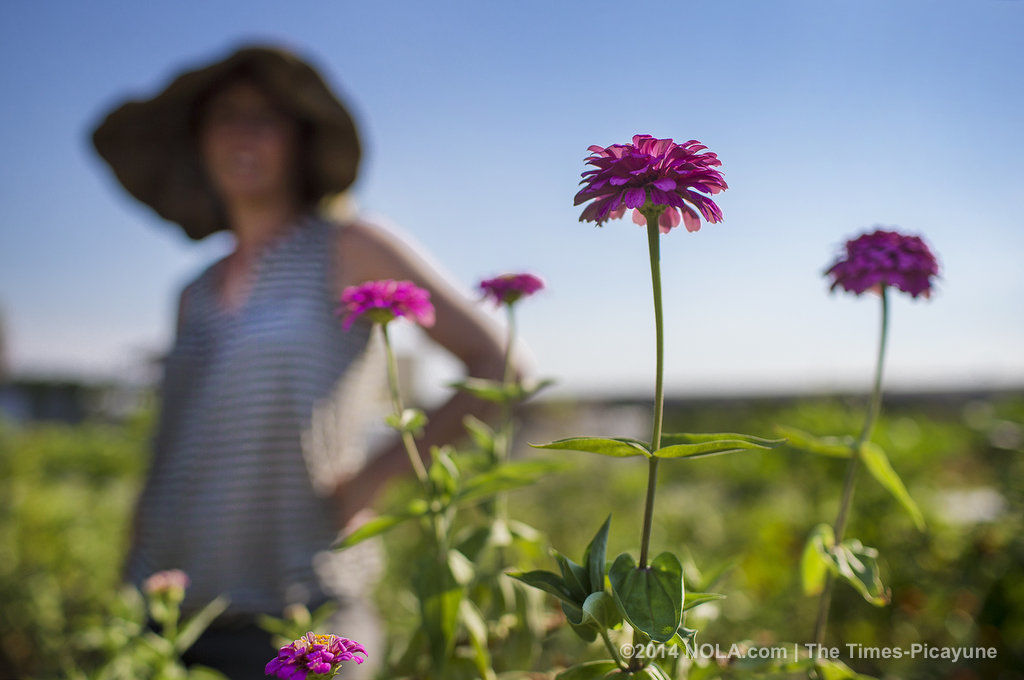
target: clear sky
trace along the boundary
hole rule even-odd
[[[526,268],[544,276],[551,290],[521,308],[521,327],[539,372],[559,378],[565,391],[647,389],[653,372],[653,332],[645,236],[629,219],[597,228],[580,222],[572,202],[588,145],[626,142],[635,133],[702,141],[720,156],[730,189],[718,197],[726,220],[690,235],[680,228],[662,239],[669,392],[861,387],[867,384],[876,336],[877,300],[829,294],[821,273],[845,238],[880,224],[923,235],[940,256],[944,276],[932,301],[894,303],[889,371],[892,386],[1024,385],[1024,171],[1023,2],[1018,0],[913,0],[654,2],[227,2],[36,2],[8,0],[0,5],[2,196],[0,203],[0,301],[13,369],[22,374],[128,375],[145,352],[162,350],[170,340],[175,296],[182,285],[231,246],[227,235],[195,244],[121,190],[86,138],[100,116],[126,96],[152,96],[180,69],[221,55],[242,41],[267,40],[292,47],[311,59],[348,99],[361,125],[368,152],[357,194],[361,207],[409,232],[467,290],[479,277]]]

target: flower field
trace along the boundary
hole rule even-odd
[[[913,644],[996,647],[997,659],[979,662],[933,658],[871,659],[844,658],[857,671],[883,678],[1016,678],[1024,662],[1024,395],[889,397],[873,438],[886,449],[923,514],[928,529],[922,533],[884,488],[863,481],[854,500],[850,531],[880,551],[882,576],[892,595],[889,607],[873,608],[851,587],[835,590],[830,635],[844,644],[909,648]],[[140,484],[152,422],[148,409],[122,424],[2,426],[0,439],[0,678],[63,678],[74,668],[90,669],[121,631],[101,627],[116,610],[119,565],[125,548],[132,499]],[[761,645],[810,638],[817,601],[802,594],[797,568],[808,531],[836,511],[845,461],[813,457],[785,447],[761,453],[708,459],[700,465],[665,467],[659,490],[659,507],[652,542],[680,548],[689,585],[723,572],[714,589],[727,597],[693,610],[688,623],[700,622],[699,642],[728,647],[745,640]],[[538,453],[570,462],[573,467],[509,496],[509,515],[544,529],[546,541],[570,555],[581,554],[592,529],[586,518],[595,505],[614,508],[609,551],[627,548],[625,537],[642,515],[646,472],[624,460],[560,451]],[[777,423],[815,432],[855,433],[862,421],[865,398],[667,402],[666,428],[716,432],[728,424],[756,432],[770,432]],[[384,536],[390,561],[375,598],[397,638],[415,621],[398,585],[409,580],[404,557],[414,548],[416,529],[406,525]],[[562,614],[554,600],[545,604],[547,634],[538,639],[537,669],[565,666],[603,651],[555,625]],[[561,423],[583,415],[596,404],[537,403],[521,416],[522,422]],[[539,553],[536,567],[545,568],[550,557]]]

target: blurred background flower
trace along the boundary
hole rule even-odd
[[[882,285],[895,287],[915,298],[919,296],[930,297],[932,289],[932,279],[938,276],[939,268],[937,260],[921,237],[879,229],[874,232],[863,234],[846,242],[845,253],[836,260],[825,273],[833,280],[831,291],[838,287],[859,295],[869,289],[876,290]]]

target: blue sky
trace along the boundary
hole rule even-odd
[[[294,2],[73,3],[12,1],[0,5],[2,196],[0,203],[0,301],[13,367],[22,374],[126,375],[146,351],[160,351],[170,340],[176,291],[231,244],[228,236],[194,244],[124,193],[92,151],[86,135],[104,112],[127,96],[152,96],[181,68],[213,58],[244,41],[273,41],[306,54],[351,103],[366,141],[367,157],[356,192],[361,207],[407,231],[467,290],[479,277],[524,267],[545,276],[551,290],[521,307],[521,329],[539,372],[559,378],[565,391],[647,390],[653,370],[649,277],[644,232],[627,220],[597,228],[580,222],[572,202],[588,145],[626,142],[635,132],[702,141],[719,154],[730,190],[719,196],[726,220],[691,235],[679,229],[662,240],[667,333],[667,385],[670,392],[856,388],[866,385],[876,338],[877,300],[829,294],[821,273],[845,238],[880,224],[923,235],[939,254],[944,276],[931,302],[896,301],[888,368],[892,386],[1020,385],[1024,380],[1024,191],[1024,182],[1023,69],[1024,3],[1017,0],[939,1],[560,2]],[[437,351],[429,351],[432,378],[453,370]]]

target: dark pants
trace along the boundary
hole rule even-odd
[[[273,646],[270,633],[265,632],[254,623],[236,623],[229,625],[214,625],[207,629],[192,646],[181,657],[186,666],[201,665],[217,670],[232,680],[262,680],[267,677],[264,671],[266,664],[277,655],[277,649]],[[150,622],[151,629],[154,623]]]

